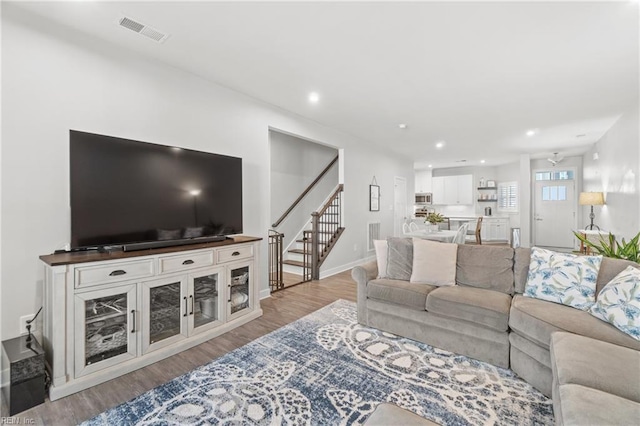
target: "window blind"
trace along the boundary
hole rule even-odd
[[[497,193],[498,191],[498,210],[509,212],[517,212],[519,207],[518,188],[518,182],[505,182],[503,183],[499,183]]]

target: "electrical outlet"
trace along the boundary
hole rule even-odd
[[[27,321],[31,320],[34,316],[36,314],[29,314],[31,315],[27,315],[20,317],[19,326],[20,324],[20,335],[24,335],[28,333],[27,328]],[[36,321],[31,322],[31,333],[33,334],[36,330]]]

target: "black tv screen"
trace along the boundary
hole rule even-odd
[[[161,241],[180,241],[191,240],[195,242],[211,237],[242,233],[242,160],[239,158],[94,134],[71,130],[70,135],[70,191],[71,213],[71,247],[78,248],[126,245],[130,243]]]

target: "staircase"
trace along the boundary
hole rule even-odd
[[[311,213],[311,217],[304,228],[296,237],[291,247],[283,254],[283,241],[284,235],[278,230],[279,226],[296,207],[307,194],[316,186],[332,167],[338,163],[339,156],[336,156],[280,217],[272,225],[273,229],[269,230],[269,285],[272,292],[285,288],[283,272],[294,274],[300,276],[300,282],[304,282],[319,279],[319,274],[320,267],[344,231],[342,224],[342,204],[343,184],[338,185],[321,208],[316,212]]]
[[[344,231],[341,214],[343,185],[339,185],[322,208],[318,211],[311,214],[311,218],[304,230],[300,232],[295,241],[295,245],[286,252],[283,262],[283,268],[285,272],[300,275],[302,282],[319,279],[319,269],[322,264]]]

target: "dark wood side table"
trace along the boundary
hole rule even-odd
[[[3,378],[2,382],[7,384],[3,387],[3,392],[9,407],[9,416],[14,415],[44,402],[45,394],[45,374],[44,351],[36,339],[31,335],[31,341],[27,343],[27,335],[2,341],[2,372],[8,372],[8,378]]]

